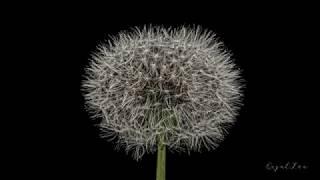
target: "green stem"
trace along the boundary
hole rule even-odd
[[[166,157],[166,148],[164,144],[163,143],[163,137],[161,137],[160,136],[158,145],[157,160],[157,167],[156,180],[165,180],[165,176],[166,172],[165,174]]]

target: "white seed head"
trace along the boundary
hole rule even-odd
[[[101,43],[93,54],[89,65],[86,69],[85,80],[83,80],[82,88],[88,110],[93,117],[102,119],[100,125],[103,136],[112,140],[117,138],[117,147],[122,147],[128,152],[132,151],[135,159],[140,159],[145,152],[155,152],[159,138],[163,137],[164,144],[171,150],[181,151],[200,151],[204,149],[213,150],[223,138],[225,134],[225,128],[234,122],[241,104],[243,84],[239,69],[234,63],[230,53],[224,49],[223,44],[216,39],[214,33],[206,30],[202,30],[199,26],[194,28],[187,27],[169,28],[146,26],[141,29],[137,28],[130,32],[122,32],[107,44]]]

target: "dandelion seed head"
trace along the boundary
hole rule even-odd
[[[163,142],[170,150],[183,151],[198,151],[215,149],[226,134],[225,128],[234,122],[241,104],[243,86],[239,68],[235,64],[230,53],[223,46],[222,42],[218,41],[214,33],[199,27],[164,28],[159,26],[146,26],[141,29],[136,28],[129,32],[120,32],[118,36],[112,37],[112,41],[100,44],[92,55],[89,65],[86,69],[85,79],[82,84],[82,88],[88,110],[93,117],[101,119],[100,126],[103,136],[111,140],[115,140],[118,148],[123,148],[127,152],[132,152],[133,157],[138,160],[142,157],[144,153],[155,152],[160,135],[163,137]]]

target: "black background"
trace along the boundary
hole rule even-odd
[[[37,109],[35,119],[40,120],[34,127],[32,142],[24,140],[22,166],[31,168],[25,172],[46,177],[56,176],[63,178],[108,179],[155,179],[156,154],[145,155],[138,163],[122,151],[117,152],[113,149],[114,144],[99,138],[99,132],[95,121],[91,120],[83,107],[84,100],[80,92],[82,75],[91,52],[95,49],[96,45],[110,34],[115,35],[122,30],[127,30],[131,27],[150,24],[176,27],[180,25],[200,25],[215,32],[233,54],[236,62],[243,71],[242,77],[247,81],[244,93],[244,105],[240,112],[237,122],[230,130],[229,134],[215,151],[209,152],[187,154],[167,153],[167,179],[215,179],[232,176],[239,177],[269,177],[293,175],[308,176],[316,170],[315,136],[314,123],[317,119],[313,114],[316,108],[312,103],[315,99],[315,81],[310,77],[316,77],[311,62],[315,61],[311,55],[313,44],[309,34],[312,29],[310,24],[315,23],[310,14],[306,14],[302,7],[298,5],[294,7],[289,4],[284,5],[248,4],[237,5],[199,4],[187,7],[178,5],[131,5],[96,4],[80,7],[75,5],[66,7],[62,5],[51,9],[49,5],[34,14],[23,19],[27,40],[35,44],[36,54],[32,56],[37,60],[30,71],[35,84],[42,87],[36,91],[29,91],[37,98],[30,98],[30,101],[43,102],[33,106]],[[284,164],[289,161],[308,166],[306,170],[284,170],[277,172],[272,172],[265,167],[268,162],[275,164]]]

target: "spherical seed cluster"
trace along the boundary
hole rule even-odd
[[[211,31],[202,30],[199,26],[195,28],[185,27],[176,28],[146,27],[142,29],[137,28],[130,32],[122,32],[107,43],[99,45],[96,52],[92,56],[90,64],[86,69],[86,74],[82,86],[87,106],[93,117],[103,118],[100,124],[103,135],[111,139],[117,139],[117,147],[124,147],[127,152],[132,151],[135,159],[140,159],[145,152],[155,152],[160,136],[165,145],[172,150],[200,151],[203,147],[209,150],[214,149],[223,138],[226,126],[234,121],[241,103],[241,89],[242,85],[239,71],[233,62],[230,53],[223,49],[223,44],[217,40]]]

